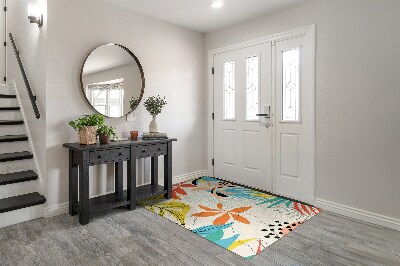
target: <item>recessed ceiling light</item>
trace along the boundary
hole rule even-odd
[[[218,0],[216,1],[214,1],[211,5],[212,8],[219,8],[223,6],[223,2]]]

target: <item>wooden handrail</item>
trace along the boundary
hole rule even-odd
[[[33,95],[25,70],[20,57],[19,54],[19,52],[17,48],[12,34],[10,33],[9,32],[9,37],[11,41],[17,60],[19,66],[22,74],[25,85],[27,89],[28,94],[33,108],[36,118],[38,119],[40,118],[40,114],[36,103],[36,96]]]

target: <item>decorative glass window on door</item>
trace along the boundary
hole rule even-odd
[[[300,80],[299,76],[300,72],[300,48],[294,48],[296,49],[287,50],[282,52],[282,121],[299,121],[299,109],[300,101],[299,96],[300,84]]]
[[[260,120],[256,115],[259,111],[259,56],[253,56],[246,59],[246,97],[247,101],[246,110],[246,120]]]
[[[109,81],[93,84],[89,84],[87,87],[87,95],[89,95],[89,100],[93,107],[99,112],[109,117],[119,117],[123,116],[123,107],[124,91],[124,87],[123,79]]]
[[[229,61],[224,63],[224,67],[223,94],[223,118],[228,120],[231,119],[235,119],[235,62],[233,61]]]

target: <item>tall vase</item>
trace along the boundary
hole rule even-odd
[[[153,118],[149,125],[149,132],[152,133],[158,133],[159,131],[159,124],[156,119],[156,116],[153,116]]]

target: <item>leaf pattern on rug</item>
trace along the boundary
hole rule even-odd
[[[180,202],[175,201],[171,201],[169,202],[162,202],[151,205],[147,205],[146,208],[147,209],[163,217],[164,217],[166,212],[170,214],[183,226],[185,225],[186,215],[189,211],[190,209],[190,205]]]
[[[187,193],[184,189],[185,188],[195,188],[196,186],[192,184],[185,184],[185,182],[183,182],[173,185],[172,190],[172,198],[180,200],[181,199],[179,195],[180,195],[184,196],[188,194]]]
[[[227,210],[223,209],[223,207],[222,203],[218,203],[217,206],[218,209],[215,209],[200,205],[199,204],[199,208],[205,210],[205,212],[201,212],[192,214],[193,217],[202,217],[200,218],[214,216],[222,214],[222,215],[218,217],[213,221],[213,225],[222,225],[226,223],[232,218],[237,221],[246,224],[250,224],[250,221],[244,217],[240,215],[239,214],[244,212],[252,208],[252,206],[247,206],[243,207],[235,208],[231,210]]]

